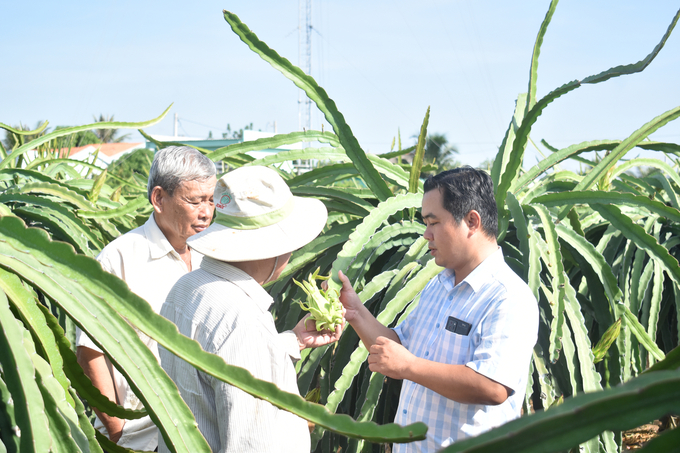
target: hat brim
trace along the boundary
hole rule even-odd
[[[319,235],[326,223],[328,214],[325,206],[319,199],[294,197],[294,208],[290,215],[276,224],[255,229],[245,230],[233,229],[214,222],[210,227],[188,239],[188,245],[200,253],[221,261],[232,262],[254,261],[283,255],[303,247]]]

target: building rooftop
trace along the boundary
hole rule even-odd
[[[123,142],[121,143],[92,144],[79,147],[74,147],[70,148],[70,153],[68,148],[63,148],[59,150],[59,155],[66,157],[70,157],[75,155],[84,151],[88,153],[95,152],[98,147],[99,149],[99,153],[108,157],[112,157],[135,148],[143,147],[143,143],[133,143]]]

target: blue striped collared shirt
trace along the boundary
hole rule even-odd
[[[532,350],[537,338],[538,324],[538,309],[536,301],[528,286],[505,264],[500,248],[487,258],[461,282],[454,286],[455,276],[453,271],[446,269],[432,279],[423,291],[418,306],[395,330],[402,344],[417,357],[442,363],[465,365],[479,373],[512,389],[513,393],[504,403],[494,406],[458,403],[414,382],[404,380],[395,422],[404,425],[420,421],[429,426],[426,440],[407,444],[394,444],[394,452],[433,452],[463,438],[474,436],[519,416],[525,393]]]

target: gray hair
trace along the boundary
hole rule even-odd
[[[216,169],[214,163],[208,158],[196,149],[186,146],[171,146],[160,150],[156,153],[149,173],[148,184],[148,197],[151,202],[151,194],[154,187],[159,186],[163,189],[171,196],[180,184],[185,181],[206,180],[216,175]]]

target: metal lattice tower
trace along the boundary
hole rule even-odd
[[[299,65],[305,74],[311,75],[311,55],[312,9],[311,0],[299,0],[299,25],[298,29],[299,41]],[[299,90],[299,130],[311,130],[311,101],[303,90]]]

